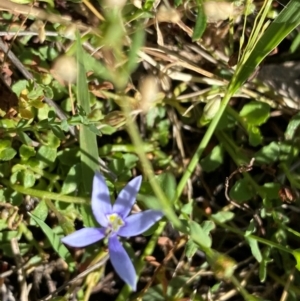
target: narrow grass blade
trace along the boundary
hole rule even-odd
[[[67,248],[63,245],[59,238],[59,236],[55,233],[53,231],[46,223],[34,215],[30,213],[28,213],[32,218],[40,227],[48,239],[50,243],[53,248],[59,255],[59,256],[70,264],[72,263],[71,259],[71,255]]]
[[[98,151],[97,147],[96,134],[90,131],[88,127],[84,125],[80,125],[80,134],[79,134],[81,154],[82,176],[84,190],[87,195],[91,189],[93,176],[95,171],[98,170]],[[83,57],[84,57],[79,35],[77,35],[76,51],[77,57],[77,98],[78,104],[85,112],[87,115],[90,111],[90,101],[85,69],[84,66]]]
[[[195,26],[192,37],[192,40],[195,41],[199,40],[202,36],[206,28],[206,16],[203,7],[202,0],[198,0],[197,2],[198,12]]]
[[[294,29],[300,24],[300,4],[299,0],[291,0],[288,4],[266,30],[253,49],[247,60],[241,65],[234,77],[230,87],[230,92],[235,92],[249,77],[262,60]]]
[[[126,68],[127,70],[126,69],[127,74],[130,74],[137,68],[138,64],[138,56],[137,54],[140,49],[144,44],[145,37],[145,33],[142,29],[142,27],[138,26],[137,29],[136,33],[133,35],[131,44],[128,55],[128,60]]]

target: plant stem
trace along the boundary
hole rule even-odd
[[[23,194],[28,195],[42,199],[45,198],[51,199],[57,201],[61,201],[66,203],[87,204],[90,202],[88,198],[72,196],[64,195],[57,193],[47,191],[43,190],[39,190],[31,188],[26,188],[20,185],[15,184],[11,184],[10,181],[6,180],[2,178],[0,181],[3,184],[7,187],[9,187],[13,190]]]
[[[191,176],[195,169],[200,159],[212,136],[215,131],[218,124],[233,93],[233,90],[232,93],[227,92],[223,99],[222,100],[219,110],[213,119],[208,128],[197,149],[180,181],[177,188],[177,198],[179,198],[182,193],[185,186],[188,180]]]

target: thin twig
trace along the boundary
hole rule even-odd
[[[20,297],[20,301],[28,301],[28,292],[26,280],[26,273],[22,267],[22,264],[23,260],[20,254],[20,251],[17,239],[16,238],[12,238],[11,243],[11,248],[14,255],[15,260],[17,268],[18,268],[18,280],[20,284],[20,290],[21,292]]]
[[[38,32],[32,31],[18,31],[20,32],[12,31],[1,31],[0,34],[0,36],[34,36],[38,36],[39,34]],[[44,32],[45,36],[49,36],[54,37],[60,36],[60,34],[56,32],[52,31],[46,31]]]

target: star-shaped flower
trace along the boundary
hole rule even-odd
[[[139,176],[131,180],[123,189],[118,196],[113,206],[110,200],[109,191],[104,179],[100,173],[96,172],[93,181],[93,187],[91,204],[93,213],[96,220],[103,227],[99,228],[84,228],[73,233],[63,238],[61,242],[73,247],[84,247],[99,241],[105,237],[108,237],[108,246],[111,263],[118,274],[135,292],[137,279],[134,267],[128,255],[119,240],[117,236],[126,237],[136,236],[146,231],[156,222],[161,219],[163,215],[161,211],[152,210],[148,210],[128,216],[134,203],[143,178]]]

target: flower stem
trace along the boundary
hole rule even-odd
[[[125,106],[123,107],[127,122],[127,129],[133,144],[135,146],[136,152],[140,159],[144,172],[149,179],[149,182],[155,194],[159,200],[162,208],[162,210],[169,220],[176,227],[180,227],[181,224],[171,205],[171,200],[168,199],[162,189],[159,185],[157,181],[152,167],[142,147],[143,143],[142,139],[141,139],[136,125],[131,116],[129,111],[129,107]]]
[[[195,169],[200,159],[212,136],[215,131],[218,124],[222,116],[229,101],[231,96],[234,93],[227,93],[222,100],[219,110],[210,124],[201,141],[195,153],[186,169],[186,170],[181,179],[177,187],[177,198],[179,198],[183,191],[184,187],[185,187],[188,180],[191,176]]]

